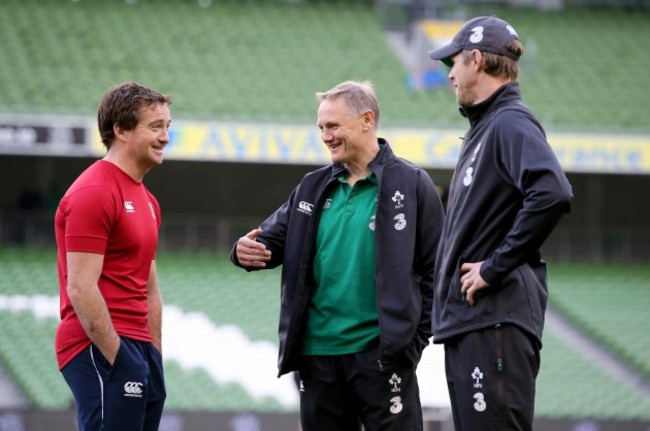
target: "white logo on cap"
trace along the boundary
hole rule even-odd
[[[510,25],[507,25],[506,28],[509,32],[511,34],[517,37],[518,37],[518,35],[514,28]]]
[[[484,27],[482,26],[478,26],[471,29],[472,33],[469,38],[469,42],[476,44],[482,41],[483,39],[483,35]]]

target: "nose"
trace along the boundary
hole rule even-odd
[[[332,140],[332,134],[325,130],[324,130],[322,131],[321,132],[321,139],[326,143]]]
[[[161,141],[167,143],[170,141],[169,129],[163,129],[163,130],[159,139]]]

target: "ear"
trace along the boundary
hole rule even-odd
[[[117,139],[124,141],[126,140],[125,134],[126,130],[122,128],[119,124],[115,123],[114,125],[113,123],[113,131],[116,138]]]
[[[368,110],[362,114],[362,126],[364,131],[366,131],[374,128],[375,123],[375,119],[374,112],[370,110]]]
[[[484,57],[482,52],[481,51],[477,49],[473,49],[471,53],[472,57],[472,63],[473,67],[476,72],[482,70],[482,66],[484,61]]]

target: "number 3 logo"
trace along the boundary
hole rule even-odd
[[[470,37],[469,38],[470,42],[475,44],[481,42],[483,39],[484,26],[478,26],[471,29],[472,33]]]
[[[474,169],[472,167],[468,167],[465,173],[465,175],[463,179],[463,185],[465,186],[469,186],[471,183],[473,179],[473,173]]]
[[[478,392],[479,393],[475,393],[473,397],[476,401],[474,404],[475,411],[482,412],[486,410],[486,403],[484,399],[484,395],[482,393]]]
[[[405,219],[405,216],[402,212],[394,217],[394,220],[396,220],[395,226],[394,224],[395,229],[399,231],[404,229],[405,228],[407,223]]]
[[[403,405],[401,402],[401,397],[397,396],[392,398],[391,399],[390,401],[392,404],[390,408],[390,412],[393,414],[397,414],[400,413],[403,409]]]

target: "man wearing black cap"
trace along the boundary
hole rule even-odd
[[[539,370],[541,342],[547,296],[546,267],[539,250],[564,213],[569,212],[572,190],[546,138],[543,128],[530,110],[522,102],[518,82],[518,60],[524,51],[515,29],[504,21],[493,16],[475,18],[465,23],[450,43],[428,53],[432,59],[442,61],[451,68],[449,77],[454,87],[461,114],[469,119],[470,127],[464,137],[459,158],[450,187],[447,215],[437,255],[433,316],[434,343],[444,343],[447,379],[456,431],[499,430],[532,430],[536,377]]]

